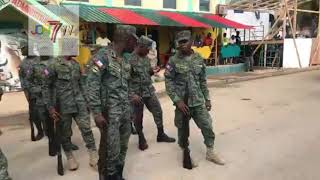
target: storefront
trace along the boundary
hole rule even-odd
[[[112,33],[116,24],[126,24],[135,25],[138,30],[138,35],[152,35],[152,39],[157,43],[158,56],[160,64],[164,64],[169,56],[174,44],[174,36],[177,31],[184,29],[188,29],[192,31],[194,36],[199,35],[203,38],[210,32],[212,35],[213,42],[211,46],[199,49],[195,48],[195,50],[202,54],[205,59],[211,58],[211,60],[215,61],[214,65],[218,64],[219,49],[218,51],[220,41],[218,41],[218,34],[222,32],[222,31],[218,29],[227,28],[246,29],[251,27],[226,19],[216,15],[204,13],[198,13],[155,10],[136,8],[119,8],[103,6],[95,6],[87,4],[79,4],[80,13],[82,36],[80,38],[84,44],[88,45],[95,44],[95,41],[100,33],[96,31],[101,31],[102,30],[107,34],[107,38],[112,41]],[[75,5],[76,3],[63,3],[63,6]]]

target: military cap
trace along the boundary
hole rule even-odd
[[[117,25],[116,29],[116,33],[117,32],[120,34],[124,34],[131,35],[137,39],[138,39],[138,36],[136,34],[136,27],[129,25]]]
[[[152,46],[153,40],[146,36],[144,36],[142,35],[138,40],[138,45],[146,47],[150,49],[152,48]]]
[[[185,30],[178,32],[176,35],[176,42],[178,42],[184,40],[188,40],[188,42],[191,38],[191,31],[187,30]]]

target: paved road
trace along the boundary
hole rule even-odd
[[[128,158],[125,173],[128,180],[228,180],[232,179],[243,180],[313,180],[320,179],[319,166],[320,158],[319,154],[320,150],[320,127],[319,114],[320,96],[319,71],[310,72],[246,82],[211,89],[214,111],[210,112],[214,119],[214,127],[217,134],[216,148],[226,159],[227,165],[223,167],[215,165],[205,160],[205,149],[200,132],[193,122],[191,126],[191,148],[194,159],[199,162],[199,167],[191,171],[181,168],[181,154],[176,144],[169,145],[156,143],[156,129],[150,115],[146,111],[145,122],[146,135],[151,149],[144,152],[138,151],[136,147],[138,137],[132,136],[130,140]],[[60,177],[55,174],[55,159],[48,157],[46,139],[35,143],[29,142],[29,130],[21,123],[17,126],[8,126],[3,129],[5,134],[0,137],[1,147],[9,159],[10,172],[14,180],[32,179],[37,180],[70,180],[74,179],[81,180],[98,179],[96,173],[88,167],[88,158],[84,147],[81,142],[78,130],[74,130],[75,134],[73,141],[80,145],[81,150],[76,153],[81,165],[79,170],[75,172],[66,171],[66,176]],[[168,134],[177,136],[173,123],[173,109],[172,104],[166,96],[160,100],[164,109],[165,123]],[[98,130],[94,128],[95,136],[99,139]],[[14,111],[10,105],[10,111]]]

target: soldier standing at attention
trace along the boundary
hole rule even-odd
[[[73,171],[78,169],[79,165],[72,152],[72,146],[70,142],[72,119],[75,119],[87,148],[89,155],[89,165],[96,169],[97,167],[98,154],[96,148],[94,136],[90,124],[90,119],[84,90],[85,88],[85,83],[81,79],[80,65],[70,57],[58,57],[49,67],[48,71],[49,75],[49,83],[46,93],[50,93],[47,96],[49,101],[48,106],[50,116],[56,121],[61,121],[62,125],[59,127],[62,127],[61,132],[62,132],[61,143],[68,161],[68,169]]]
[[[158,130],[157,142],[166,142],[171,143],[175,142],[175,139],[168,136],[164,133],[162,109],[158,99],[155,93],[155,89],[152,84],[151,76],[156,73],[161,69],[158,67],[152,68],[150,62],[149,58],[147,56],[152,46],[153,41],[149,38],[145,36],[141,36],[138,41],[138,45],[136,49],[132,54],[129,62],[130,62],[132,68],[129,93],[129,96],[133,104],[134,114],[134,122],[139,138],[139,149],[144,150],[148,148],[148,145],[143,132],[143,110],[145,105],[152,114],[156,125]]]
[[[8,165],[7,160],[0,148],[0,180],[12,180],[9,176],[8,172],[7,168],[8,170]],[[0,89],[0,101],[1,101],[3,93],[3,89],[1,87]],[[1,129],[0,131],[0,135],[2,135]]]
[[[100,179],[115,180],[123,180],[123,169],[125,164],[125,160],[128,147],[128,143],[131,132],[131,112],[131,108],[128,96],[130,75],[131,67],[126,56],[123,54],[127,52],[131,53],[134,49],[137,39],[135,27],[127,25],[118,25],[116,30],[115,30],[113,43],[107,47],[100,50],[92,59],[92,65],[90,68],[88,76],[88,92],[89,96],[90,108],[94,116],[97,127],[99,127],[101,134],[99,153],[99,173]]]
[[[22,54],[23,55],[27,57],[22,60],[22,61],[19,67],[19,76],[21,84],[21,86],[23,89],[24,93],[29,105],[29,117],[31,121],[30,125],[33,126],[33,122],[35,124],[38,133],[36,137],[34,137],[33,133],[31,136],[31,140],[33,141],[37,141],[41,139],[44,135],[44,133],[42,125],[44,125],[44,124],[38,116],[37,101],[37,94],[42,91],[34,92],[37,90],[34,88],[31,89],[31,87],[34,87],[33,82],[31,82],[30,76],[32,73],[33,69],[33,65],[40,61],[39,57],[33,56],[29,56],[28,53],[28,46],[25,46],[21,48]],[[38,99],[38,104],[40,103]]]
[[[181,31],[176,36],[176,41],[178,52],[172,57],[170,59],[166,67],[165,77],[166,91],[176,107],[174,121],[178,131],[178,144],[183,150],[185,145],[189,142],[183,142],[184,137],[183,136],[185,129],[183,129],[183,121],[189,121],[192,117],[196,124],[201,130],[207,150],[206,157],[207,160],[220,165],[224,165],[224,163],[217,155],[214,150],[214,145],[215,135],[212,126],[212,120],[209,112],[211,109],[211,105],[208,87],[207,88],[206,72],[206,68],[200,55],[192,51],[191,47],[192,43],[190,31]]]

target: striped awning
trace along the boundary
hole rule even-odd
[[[208,27],[226,28],[249,29],[252,27],[250,26],[244,25],[227,19],[216,15],[203,13],[184,12],[168,11],[146,9],[136,8],[120,8],[101,6],[95,6],[87,4],[76,4],[79,5],[80,15],[81,19],[88,22],[99,22],[108,23],[125,24],[138,25],[161,26],[190,27],[210,28]],[[63,3],[63,6],[74,5],[76,3]]]

